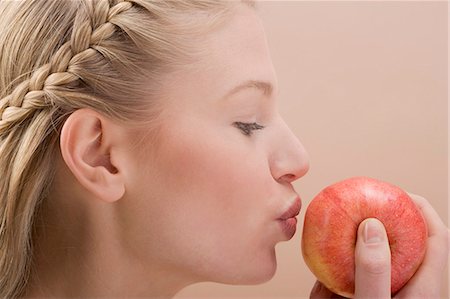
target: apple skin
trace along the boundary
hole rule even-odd
[[[427,229],[425,220],[421,212],[405,191],[391,184],[367,177],[353,177],[329,186],[322,190],[311,202],[306,211],[301,244],[303,257],[307,265],[315,276],[331,291],[342,296],[352,298],[354,294],[355,261],[355,249],[358,226],[365,218],[377,218],[384,224],[387,234],[391,252],[391,293],[394,294],[403,287],[414,274],[423,260],[426,251]]]

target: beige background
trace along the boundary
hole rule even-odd
[[[300,237],[305,208],[315,194],[326,185],[350,176],[366,175],[391,182],[409,191],[427,197],[443,219],[448,223],[448,170],[447,43],[447,2],[365,2],[272,1],[259,3],[259,12],[264,22],[281,89],[280,106],[285,119],[310,153],[311,169],[307,176],[294,185],[304,200],[298,232],[292,241],[277,246],[278,272],[270,282],[256,286],[231,286],[209,283],[194,285],[182,291],[176,298],[308,298],[314,278],[305,265],[300,254]],[[443,289],[443,298],[448,297],[447,282]]]

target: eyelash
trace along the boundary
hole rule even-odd
[[[235,122],[233,125],[240,130],[241,130],[243,134],[247,136],[251,136],[253,132],[254,131],[264,129],[265,127],[255,122],[251,123]]]

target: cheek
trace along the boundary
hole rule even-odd
[[[166,152],[170,166],[166,175],[166,182],[173,195],[170,200],[176,200],[185,228],[190,228],[192,232],[204,233],[209,236],[217,235],[217,242],[233,242],[242,236],[242,245],[253,241],[254,235],[259,233],[264,223],[272,218],[272,205],[275,199],[273,189],[273,180],[271,176],[266,156],[263,151],[253,149],[245,139],[235,143],[213,136],[208,136],[208,142],[199,141],[193,144],[186,140],[182,144],[176,143]],[[183,139],[177,139],[178,143]]]
[[[176,143],[168,148],[165,154],[165,166],[161,166],[168,172],[164,176],[169,187],[178,194],[189,199],[185,202],[195,205],[197,201],[199,211],[207,209],[215,209],[223,214],[231,212],[238,216],[240,210],[236,207],[245,208],[264,200],[264,196],[269,197],[268,182],[271,178],[267,160],[262,151],[249,151],[249,148],[239,144],[225,141],[214,136],[208,136],[205,143],[198,139],[193,144],[191,140],[178,139]]]
[[[186,260],[195,264],[195,268],[204,275],[219,281],[236,283],[240,281],[227,281],[231,277],[235,278],[237,269],[242,280],[257,281],[273,275],[275,262],[273,250],[273,241],[268,239],[266,230],[272,215],[271,179],[265,157],[262,153],[244,154],[245,150],[240,147],[210,138],[208,144],[200,143],[189,147],[185,146],[181,151],[171,152],[171,177],[167,180],[174,195],[171,200],[177,200],[177,218],[175,222],[178,230],[183,232],[176,241]],[[182,147],[174,146],[174,149]]]

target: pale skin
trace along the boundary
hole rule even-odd
[[[212,281],[230,284],[257,284],[271,279],[276,271],[275,244],[290,239],[281,228],[278,219],[297,197],[291,184],[304,175],[310,168],[306,151],[278,113],[276,104],[278,85],[261,22],[253,10],[242,6],[225,26],[206,37],[204,47],[208,47],[207,55],[190,68],[181,70],[167,77],[161,93],[163,112],[160,117],[158,134],[142,139],[150,129],[121,124],[90,109],[78,109],[67,120],[61,133],[60,144],[61,153],[55,160],[57,176],[44,210],[45,224],[37,223],[38,233],[35,262],[36,270],[32,275],[26,295],[44,297],[136,297],[171,298],[182,288],[200,281]],[[447,256],[447,230],[444,225],[432,222],[428,257],[421,269],[423,273],[408,284],[404,294],[420,289],[427,294],[430,277],[437,282],[443,273],[430,269],[436,264],[442,265]],[[364,262],[357,262],[359,298],[387,298],[387,264],[379,274],[370,276]],[[428,221],[433,221],[435,211],[423,199],[420,204]],[[249,80],[263,82],[256,84],[229,95],[229,91]],[[328,290],[322,288],[312,292],[311,297],[316,298]],[[242,123],[254,124],[246,127]]]

